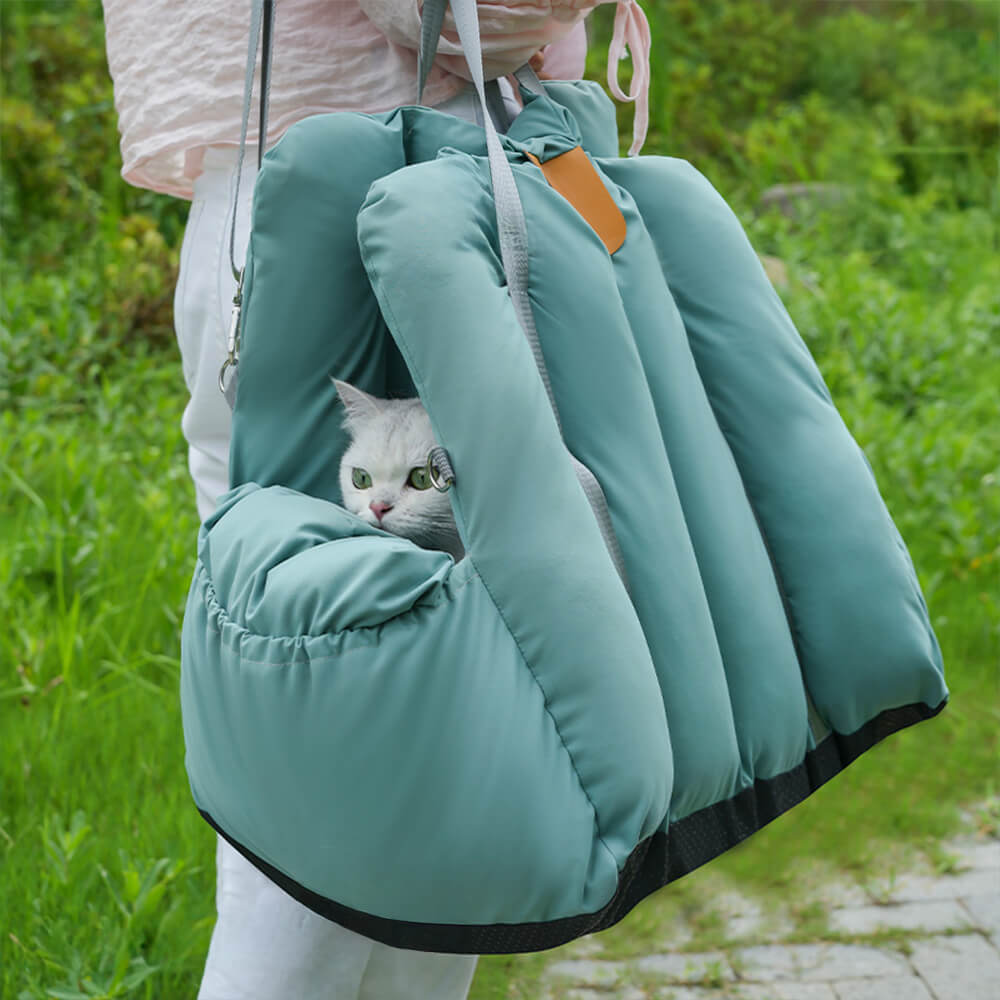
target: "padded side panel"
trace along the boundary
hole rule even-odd
[[[246,283],[238,393],[230,455],[230,483],[289,484],[311,494],[340,502],[339,457],[348,443],[328,375],[345,379],[379,395],[385,395],[384,327],[357,255],[354,220],[373,178],[403,164],[399,135],[375,119],[354,115],[326,115],[304,120],[267,154],[256,183]],[[364,150],[362,155],[344,156],[346,149]]]
[[[808,722],[801,675],[771,565],[734,462],[696,370],[680,316],[664,280],[652,242],[629,194],[610,186],[629,226],[625,245],[612,256],[582,229],[580,217],[533,175],[521,173],[520,188],[530,226],[532,296],[538,328],[569,445],[602,481],[627,563],[633,599],[656,665],[669,724],[676,769],[671,821],[736,794],[755,780],[781,774],[801,762],[807,748]],[[571,259],[561,250],[574,245]]]
[[[655,405],[664,445],[674,468],[684,514],[708,598],[732,706],[744,776],[756,780],[773,778],[801,762],[811,743],[802,674],[769,556],[732,455],[716,420],[693,359],[677,306],[662,280],[653,244],[627,193],[620,192],[632,239],[614,259],[618,289],[634,336]]]
[[[546,184],[537,169],[527,166],[516,174],[529,225],[532,306],[568,448],[593,472],[602,485],[625,561],[632,601],[653,658],[670,733],[676,775],[669,816],[683,815],[733,794],[751,779],[742,774],[731,705],[710,608],[678,493],[678,484],[662,439],[642,362],[618,294],[613,263],[602,243],[567,201]],[[560,251],[573,245],[572,258]]]
[[[600,161],[605,174],[632,194],[654,240],[665,276],[682,314],[697,367],[772,552],[785,593],[808,686],[822,717],[838,732],[851,734],[883,710],[916,703],[938,707],[946,697],[940,653],[909,558],[885,507],[865,459],[833,405],[823,380],[729,207],[700,174],[683,161],[649,158]]]
[[[562,443],[541,381],[507,293],[496,247],[496,226],[485,160],[448,152],[435,162],[416,165],[376,182],[358,219],[360,250],[383,312],[430,413],[439,441],[450,453],[458,478],[451,495],[468,553],[524,657],[524,671],[534,677],[598,817],[598,833],[616,870],[637,843],[655,830],[667,812],[672,776],[667,730],[656,676],[642,630],[614,568]],[[461,192],[461,197],[443,198],[440,192]]]
[[[186,610],[182,702],[188,771],[195,801],[232,839],[310,891],[376,917],[450,923],[512,923],[563,918],[604,906],[617,887],[617,867],[596,835],[594,812],[546,706],[544,693],[530,671],[470,561],[454,569],[450,557],[374,531],[327,502],[277,488],[250,487],[234,491],[202,529],[199,561]],[[396,613],[372,628],[365,600],[316,583],[311,576],[320,571],[328,583],[358,567],[352,545],[383,546],[379,605]],[[278,573],[294,576],[310,598],[298,604],[264,585]],[[341,630],[309,636],[309,624],[331,618],[339,607]],[[362,621],[350,622],[352,602]]]

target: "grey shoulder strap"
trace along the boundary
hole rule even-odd
[[[244,97],[241,124],[241,130],[229,246],[230,262],[234,277],[239,282],[241,278],[242,268],[236,266],[235,251],[236,208],[238,204],[240,183],[246,147],[258,47],[263,33],[261,61],[261,79],[258,123],[259,127],[257,164],[260,168],[266,143],[268,110],[270,91],[270,69],[275,8],[276,0],[252,0],[246,69],[244,83]]]
[[[244,265],[237,266],[235,258],[235,231],[252,96],[258,46],[263,33],[258,134],[257,164],[260,168],[266,143],[270,91],[270,68],[273,45],[273,31],[276,0],[252,0],[240,138],[237,167],[234,180],[229,239],[229,258],[232,274],[237,284],[227,340],[227,355],[220,370],[218,380],[219,387],[231,410],[235,407],[238,376],[239,330],[244,274]]]
[[[418,52],[418,82],[417,103],[422,104],[424,88],[435,56],[447,6],[447,0],[424,0],[421,15],[421,29],[420,48]]]

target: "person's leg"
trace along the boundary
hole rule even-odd
[[[221,837],[217,848],[217,922],[213,933],[198,1000],[418,1000],[465,1000],[473,978],[478,956],[421,953],[393,948],[376,942],[317,915],[290,897],[253,867]]]
[[[361,984],[357,1000],[414,1000],[428,998],[435,1000],[466,1000],[479,956],[413,952],[405,951],[375,942]]]
[[[229,263],[229,238],[232,213],[231,199],[236,160],[236,149],[207,149],[203,172],[195,181],[194,196],[181,250],[180,273],[174,300],[174,317],[184,376],[190,397],[182,418],[182,429],[189,446],[189,468],[195,488],[199,516],[204,520],[214,509],[219,496],[228,489],[228,456],[232,414],[218,386],[218,376],[225,357],[229,321],[236,284]],[[236,233],[236,261],[241,263],[246,249],[255,165],[244,166]]]
[[[220,837],[217,841],[217,914],[198,1000],[355,1000],[363,988],[365,997],[380,1000],[465,1000],[474,969],[476,957],[433,955],[390,949],[313,913],[277,887]],[[231,415],[218,387],[235,284],[231,274],[228,246],[235,150],[209,150],[203,174],[198,178],[181,256],[181,270],[175,300],[175,321],[185,377],[191,396],[181,423],[189,448],[189,466],[195,486],[199,516],[203,519],[212,512],[220,495],[228,489],[228,456]],[[241,185],[241,205],[237,216],[236,261],[242,262],[247,240],[254,170],[248,166]],[[378,961],[369,961],[377,948]]]
[[[222,838],[217,839],[217,919],[197,1000],[356,1000],[374,942],[315,915],[285,893],[250,864]]]

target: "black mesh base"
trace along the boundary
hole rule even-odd
[[[673,823],[666,833],[658,833],[635,847],[619,875],[618,890],[606,906],[597,912],[546,922],[486,925],[436,924],[389,920],[349,908],[305,888],[239,844],[202,809],[205,820],[251,863],[296,900],[323,917],[387,945],[411,950],[473,954],[495,954],[538,951],[553,948],[576,938],[614,925],[645,897],[728,850],[801,801],[887,735],[939,714],[946,701],[933,708],[920,703],[885,711],[849,735],[833,733],[807,755],[800,765],[774,778],[759,781],[730,799],[715,804]]]

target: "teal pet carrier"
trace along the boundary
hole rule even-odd
[[[522,80],[525,107],[501,136],[492,125],[482,73],[474,73],[483,126],[415,105],[381,115],[322,114],[295,124],[265,157],[256,184],[243,296],[231,461],[232,490],[202,527],[183,633],[182,699],[188,773],[195,802],[207,821],[268,876],[316,912],[389,945],[442,952],[512,952],[547,948],[615,923],[646,895],[715,857],[802,800],[883,737],[940,711],[947,697],[939,651],[911,563],[867,465],[732,211],[690,164],[661,156],[619,158],[613,108],[596,84]],[[332,375],[380,396],[421,396],[454,474],[448,491],[467,554],[460,562],[374,528],[340,507],[338,465],[347,442]],[[452,0],[459,35],[474,64],[479,40],[473,0]]]

